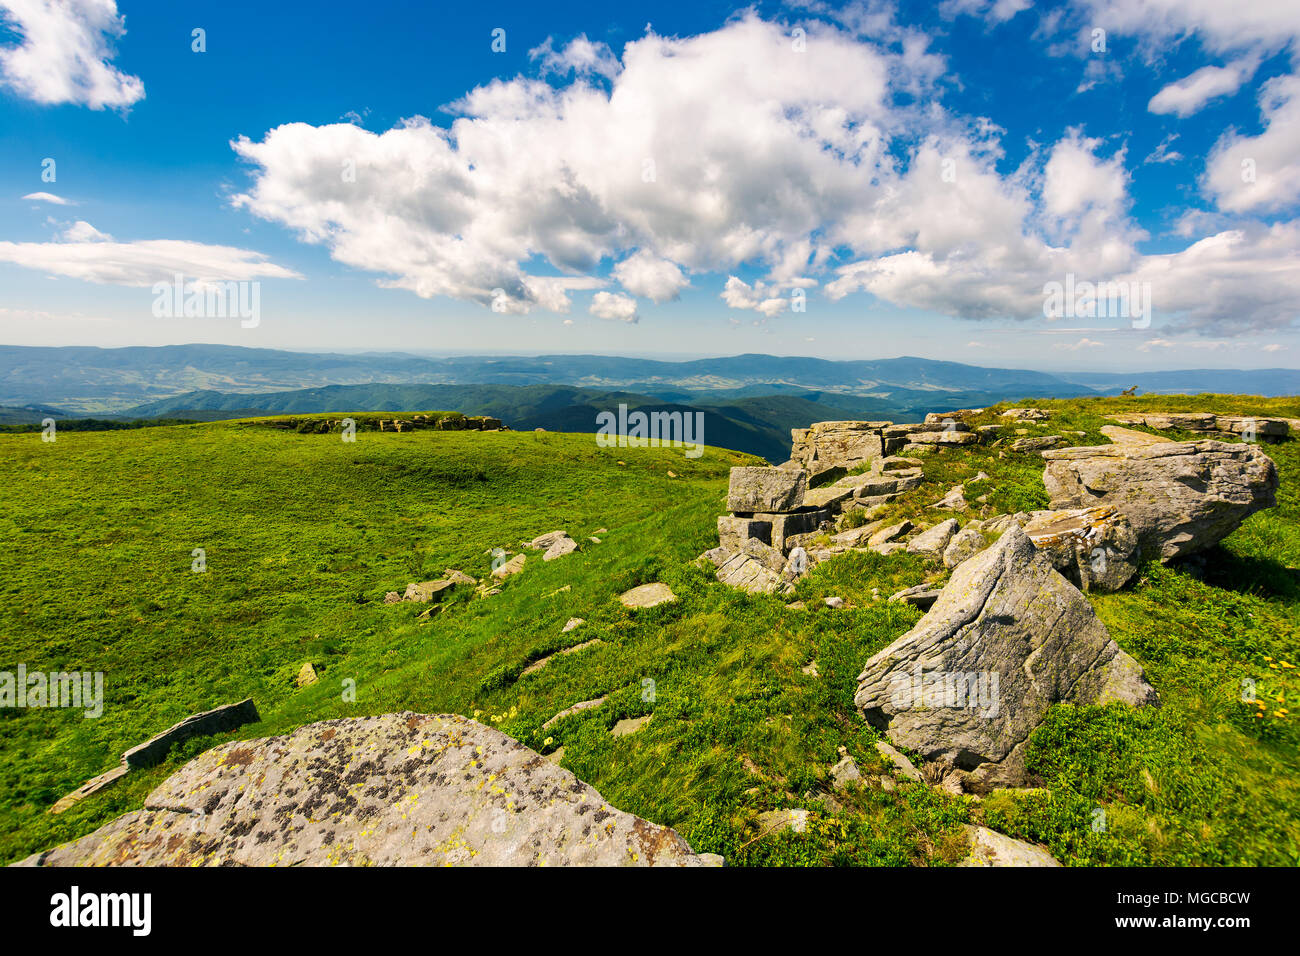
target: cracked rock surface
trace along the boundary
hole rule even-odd
[[[501,732],[459,715],[396,714],[310,723],[287,735],[225,744],[196,757],[151,793],[142,809],[124,815],[88,835],[21,861],[22,866],[361,865],[707,865],[676,832],[609,806],[595,789]]]

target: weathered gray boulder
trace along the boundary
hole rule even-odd
[[[1062,437],[1058,435],[1050,435],[1020,438],[1011,443],[1010,448],[1013,452],[1032,452],[1055,448],[1064,444]]]
[[[769,513],[783,513],[796,511],[802,506],[807,487],[807,471],[770,467],[741,466],[731,468],[726,510],[740,514]]]
[[[943,498],[933,503],[932,507],[937,509],[950,510],[961,512],[967,511],[969,506],[965,496],[964,485],[957,485],[952,488]]]
[[[918,554],[940,557],[956,532],[959,526],[957,519],[947,519],[922,532],[909,541],[907,547],[908,552]]]
[[[895,593],[887,599],[892,602],[901,602],[910,604],[920,609],[925,610],[931,607],[941,593],[941,589],[927,584],[920,584]]]
[[[544,757],[498,731],[461,716],[405,713],[311,723],[288,735],[220,745],[189,762],[146,797],[144,809],[128,813],[85,837],[25,859],[24,866],[149,865],[173,866],[416,865],[705,865],[677,833],[609,806],[599,793]]]
[[[521,553],[494,567],[491,573],[492,577],[499,580],[503,580],[522,571],[526,561],[526,556]]]
[[[1138,538],[1127,518],[1112,507],[1033,512],[1022,527],[1036,547],[1046,555],[1056,569],[1082,590],[1113,591],[1123,587],[1136,573],[1138,566]]]
[[[895,542],[912,530],[913,526],[911,520],[904,520],[880,529],[871,535],[868,540],[868,546],[872,547]]]
[[[1137,535],[1143,557],[1168,560],[1208,548],[1234,531],[1251,513],[1274,505],[1278,479],[1275,463],[1255,445],[1200,440],[1146,445],[1127,444],[1079,447],[1042,452],[1047,464],[1043,480],[1054,510],[1110,505],[1128,518]]]
[[[964,775],[962,779],[968,790],[1025,784],[1024,744],[1052,703],[1152,703],[1157,698],[1137,663],[1115,644],[1083,595],[1059,574],[1019,528],[1013,525],[996,544],[958,567],[931,610],[912,630],[868,660],[860,676],[854,704],[873,725],[886,730],[891,740]]]
[[[1049,419],[1051,416],[1050,412],[1042,409],[1032,408],[1013,408],[1002,411],[1001,416],[1015,420],[1022,421],[1041,421]]]
[[[956,533],[951,539],[943,552],[942,559],[946,568],[954,568],[971,558],[987,546],[987,540],[981,532],[969,527]]]

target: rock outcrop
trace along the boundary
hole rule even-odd
[[[1136,533],[1143,558],[1167,560],[1207,549],[1234,531],[1251,513],[1274,505],[1278,479],[1275,463],[1255,445],[1200,440],[1146,445],[1128,444],[1078,447],[1041,452],[1047,464],[1043,480],[1054,510],[1110,506],[1128,519]]]
[[[1287,437],[1292,429],[1292,420],[1284,418],[1240,415],[1220,415],[1212,413],[1140,413],[1108,416],[1114,420],[1126,424],[1135,424],[1158,429],[1176,429],[1210,435],[1218,434],[1243,436],[1253,439],[1279,439]]]
[[[1018,526],[1012,525],[997,543],[958,567],[930,611],[912,630],[868,660],[859,678],[855,704],[871,724],[886,730],[890,739],[961,775],[966,788],[977,792],[990,787],[1023,785],[1027,778],[1024,762],[1024,744],[1052,703],[1154,703],[1156,693],[1145,680],[1140,666],[1113,641],[1082,594],[1060,575]]]
[[[288,735],[220,745],[189,762],[146,797],[144,809],[125,814],[85,837],[27,858],[19,866],[538,865],[707,866],[677,833],[609,806],[597,791],[550,761],[497,730],[461,716],[403,713],[311,723]]]
[[[926,447],[973,444],[980,439],[964,422],[958,421],[954,413],[949,413],[949,417],[910,424],[897,424],[885,421],[835,421],[815,423],[806,429],[792,429],[791,463],[816,476],[834,468],[852,470],[897,453]]]

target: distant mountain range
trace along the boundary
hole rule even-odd
[[[631,408],[704,412],[707,443],[783,460],[789,449],[789,428],[835,418],[917,420],[928,412],[1034,398],[1113,394],[1136,384],[1142,392],[1239,392],[1268,395],[1300,394],[1300,371],[1283,369],[1051,374],[1026,370],[991,368],[908,357],[871,361],[843,361],[753,354],[678,362],[591,355],[421,357],[404,353],[325,354],[207,345],[120,348],[0,346],[0,424],[31,424],[47,417],[185,418],[203,420],[283,413],[452,409],[498,417],[512,427],[594,432],[596,414],[624,403]]]

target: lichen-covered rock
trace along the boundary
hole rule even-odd
[[[1114,591],[1124,586],[1136,573],[1138,566],[1138,538],[1127,518],[1112,507],[1033,512],[1022,526],[1026,534],[1066,578],[1085,591]]]
[[[221,745],[192,760],[149,795],[143,809],[126,814],[85,837],[28,858],[18,865],[78,866],[509,865],[706,865],[677,833],[609,806],[598,792],[552,762],[495,729],[461,716],[402,714],[314,722],[288,735]]]
[[[855,704],[871,724],[886,730],[891,740],[962,774],[967,789],[1022,785],[1027,780],[1023,751],[1026,740],[1054,702],[1148,704],[1156,699],[1138,664],[1115,644],[1083,595],[1058,573],[1018,526],[1013,525],[994,546],[959,566],[927,615],[909,632],[868,660],[859,678]]]
[[[1127,517],[1137,535],[1143,557],[1167,560],[1209,548],[1235,530],[1253,512],[1274,506],[1278,477],[1274,462],[1256,445],[1200,440],[1147,445],[1125,444],[1081,447],[1042,452],[1047,463],[1043,480],[1054,510],[1110,505]]]
[[[767,467],[740,466],[731,468],[726,510],[739,514],[772,513],[784,513],[796,511],[802,506],[807,487],[807,473],[801,470]]]

